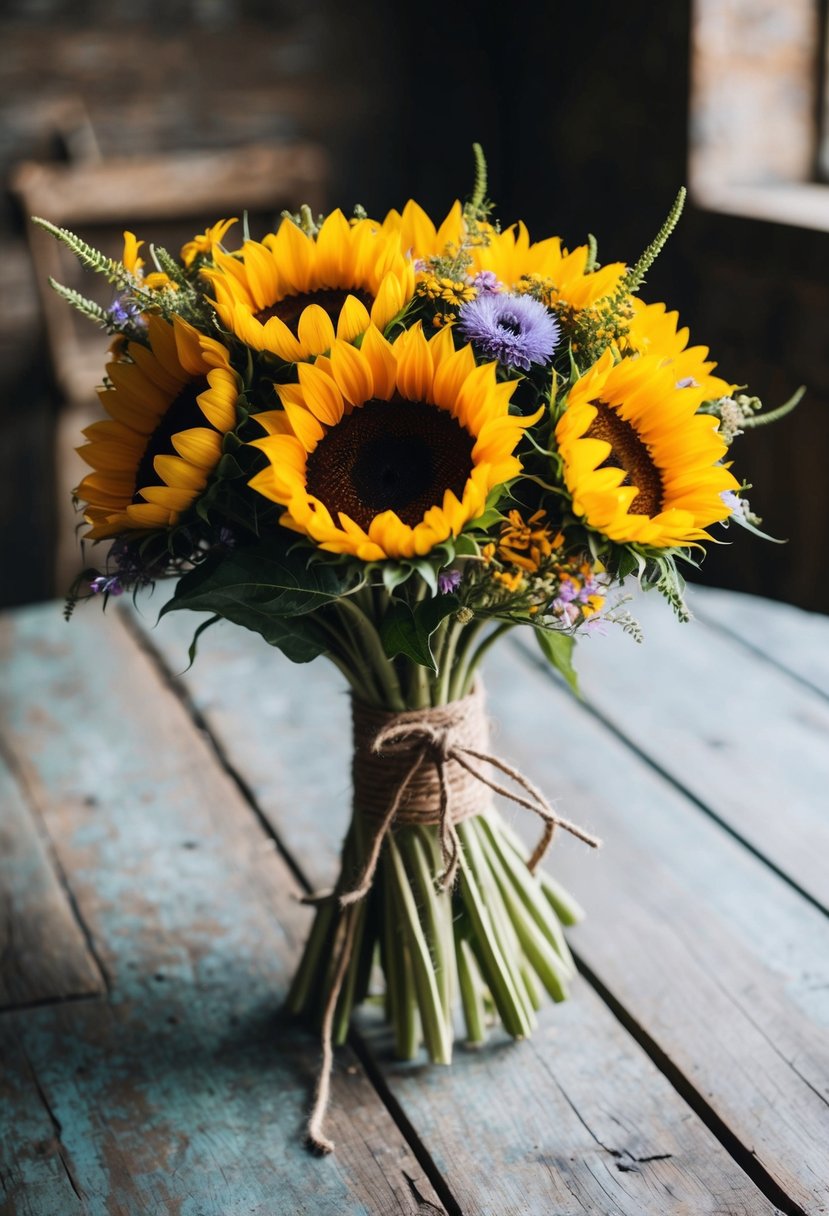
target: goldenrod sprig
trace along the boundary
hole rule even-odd
[[[32,216],[32,222],[43,229],[62,243],[74,254],[85,268],[104,275],[110,283],[121,289],[131,286],[133,279],[122,263],[109,257],[83,240],[70,230],[58,226],[40,217]]]
[[[473,145],[473,153],[475,161],[475,178],[472,196],[464,209],[468,218],[480,218],[482,208],[485,201],[487,186],[487,164],[481,145],[475,141]]]
[[[188,279],[183,268],[177,260],[162,246],[151,245],[150,249],[154,261],[159,271],[167,274],[170,279],[180,287],[184,288],[189,287]]]
[[[49,283],[53,290],[83,315],[95,323],[105,328],[111,328],[111,322],[106,310],[94,301],[85,297],[81,293],[74,289],[58,282],[50,276]]]
[[[654,263],[676,227],[683,211],[687,191],[685,187],[681,187],[665,220],[654,239],[646,248],[632,268],[630,268],[620,284],[617,294],[623,291],[627,294],[635,294],[644,281],[646,275]]]

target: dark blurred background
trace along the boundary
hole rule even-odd
[[[107,339],[64,319],[43,287],[50,266],[69,279],[73,268],[46,251],[24,219],[35,208],[118,254],[123,227],[164,244],[246,206],[266,223],[284,205],[364,206],[375,215],[414,196],[437,218],[471,186],[473,140],[483,143],[490,165],[490,190],[504,224],[523,217],[536,239],[558,232],[572,246],[597,233],[601,260],[633,261],[658,228],[678,188],[690,180],[692,196],[680,229],[652,272],[642,296],[678,308],[695,341],[710,346],[725,378],[744,382],[772,406],[805,382],[809,393],[794,417],[737,441],[738,472],[756,485],[751,501],[770,532],[790,542],[776,547],[743,534],[708,555],[700,579],[828,612],[829,461],[829,186],[824,186],[824,19],[814,0],[629,0],[623,7],[590,0],[574,6],[512,2],[495,21],[479,5],[389,5],[376,0],[183,0],[141,4],[133,0],[6,0],[0,16],[0,170],[5,184],[0,219],[0,606],[60,595],[77,560],[66,491],[83,473],[72,450],[92,412]]]

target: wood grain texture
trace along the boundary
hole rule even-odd
[[[689,601],[693,611],[705,622],[715,624],[817,689],[829,697],[829,621],[825,615],[804,611],[790,605],[752,596],[706,588],[690,588]]]
[[[111,999],[6,1014],[1,1022],[18,1098],[1,1112],[7,1139],[16,1143],[16,1117],[40,1095],[55,1132],[41,1160],[10,1155],[1,1164],[7,1211],[56,1216],[61,1207],[31,1206],[64,1162],[90,1216],[211,1213],[237,1214],[418,1212],[424,1199],[445,1210],[353,1056],[345,1052],[334,1077],[332,1133],[339,1150],[334,1158],[317,1163],[302,1148],[303,1127],[319,1056],[312,1037],[284,1032],[274,1020],[310,917],[297,900],[297,883],[185,712],[115,615],[103,621],[91,613],[66,625],[56,604],[12,615],[0,624],[0,650],[6,675],[0,693],[0,729],[42,814],[111,984]],[[26,1085],[26,1059],[36,1079]]]
[[[386,1033],[367,1013],[361,1020],[362,1030],[388,1085],[444,1175],[464,1214],[523,1213],[685,1213],[752,1214],[772,1208],[588,988],[581,985],[572,1003],[543,1012],[539,1034],[517,1047],[503,1039],[474,1054],[460,1050],[451,1069],[394,1063]],[[348,817],[346,776],[350,757],[348,706],[338,678],[323,663],[295,669],[252,635],[220,625],[204,635],[196,665],[181,680],[231,765],[245,775],[282,841],[318,885],[332,882],[336,851]],[[179,671],[197,616],[183,613],[166,619],[146,636],[174,671]],[[508,674],[515,671],[514,694],[521,701],[519,733],[532,709],[551,703],[547,684],[511,652],[498,659]],[[293,809],[300,804],[312,815],[313,834]],[[617,950],[610,925],[603,934],[610,950]],[[542,753],[549,751],[550,727],[545,721]],[[274,756],[269,774],[263,770],[263,754]]]
[[[645,641],[640,647],[618,629],[580,645],[577,658],[584,696],[619,734],[825,908],[829,910],[829,878],[825,861],[829,853],[829,816],[826,811],[829,782],[829,706],[825,698],[770,663],[763,662],[744,645],[698,619],[681,626],[656,593],[639,597],[631,608],[645,630]],[[796,631],[800,614],[793,608],[787,622]],[[829,622],[821,634],[829,647]]]
[[[31,811],[10,771],[0,755],[0,1008],[60,998],[95,995],[104,991],[105,984],[66,894],[53,867]]]
[[[829,925],[825,915],[631,752],[544,671],[531,665],[522,649],[507,647],[488,667],[488,684],[505,754],[554,795],[561,810],[604,838],[603,852],[591,858],[564,839],[555,848],[549,866],[589,908],[588,919],[572,936],[579,955],[636,1026],[668,1058],[704,1102],[804,1212],[819,1214],[829,1207]],[[649,697],[658,706],[663,689],[673,687],[672,668],[665,665],[659,682],[649,683]],[[796,765],[804,758],[803,747],[791,757]]]

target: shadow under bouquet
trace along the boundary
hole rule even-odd
[[[108,309],[57,283],[55,289],[114,336],[100,398],[105,416],[88,428],[81,452],[91,469],[76,490],[91,542],[109,542],[103,568],[85,570],[68,601],[137,591],[164,576],[178,579],[164,612],[188,609],[209,614],[195,635],[221,618],[255,631],[297,664],[325,656],[351,686],[354,725],[353,810],[333,891],[314,897],[315,919],[288,998],[288,1009],[317,1023],[323,1035],[323,1065],[308,1134],[312,1148],[331,1150],[323,1125],[334,1046],[345,1040],[353,1008],[380,984],[398,1056],[450,1063],[458,1004],[470,1043],[481,1043],[495,1018],[516,1039],[531,1034],[543,991],[561,1001],[575,968],[562,929],[581,915],[570,895],[538,867],[558,827],[596,846],[592,835],[559,816],[531,780],[490,749],[480,667],[487,650],[516,626],[531,630],[544,656],[572,686],[575,638],[612,624],[639,635],[618,588],[631,576],[685,616],[678,563],[697,561],[715,526],[759,526],[728,460],[729,444],[743,431],[792,407],[764,415],[759,402],[716,375],[706,347],[692,345],[675,312],[638,296],[646,274],[680,216],[683,191],[653,243],[636,263],[599,265],[595,240],[568,251],[557,236],[532,243],[523,223],[501,229],[490,213],[482,153],[476,146],[476,188],[437,226],[414,201],[376,221],[364,212],[284,215],[274,232],[253,236],[235,220],[222,220],[171,255],[126,236],[121,260],[107,258],[73,234],[38,220],[115,288]],[[494,792],[539,818],[540,838],[531,855],[498,815]]]

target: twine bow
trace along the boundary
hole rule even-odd
[[[363,899],[370,891],[385,837],[398,817],[404,822],[437,822],[444,869],[436,880],[441,891],[451,888],[457,873],[460,844],[455,823],[472,811],[455,817],[451,813],[451,799],[446,767],[452,760],[479,782],[518,805],[536,813],[544,822],[544,831],[527,864],[532,874],[549,849],[556,828],[560,827],[595,849],[601,840],[556,813],[541,791],[518,770],[492,754],[456,742],[453,724],[433,726],[426,713],[421,719],[411,719],[403,723],[392,721],[375,735],[369,750],[375,755],[416,753],[376,829],[360,879],[352,889],[339,895],[341,906],[346,907]],[[401,813],[406,793],[422,766],[428,762],[434,766],[439,786],[439,804],[437,818],[432,807],[424,815],[419,807],[402,819]],[[500,770],[530,796],[525,797],[488,777],[480,767],[470,763],[470,758]]]
[[[595,849],[601,840],[556,813],[540,790],[513,766],[470,742],[487,739],[481,687],[468,697],[449,706],[388,715],[366,714],[370,717],[386,719],[384,726],[371,730],[355,705],[355,805],[366,817],[374,819],[376,826],[360,877],[350,890],[331,893],[343,909],[341,941],[331,985],[323,1012],[321,1035],[323,1057],[307,1133],[309,1148],[320,1154],[332,1152],[334,1145],[322,1129],[328,1104],[333,1060],[333,1020],[353,950],[357,921],[357,906],[371,890],[385,838],[394,824],[437,824],[444,871],[435,880],[443,892],[452,887],[460,862],[460,842],[455,824],[482,810],[474,782],[537,814],[544,824],[542,835],[526,865],[533,873],[549,848],[557,827],[563,829]],[[397,761],[397,772],[386,772],[381,788],[396,787],[388,806],[378,805],[373,783],[365,777],[375,778],[377,761],[382,757],[387,770]],[[496,768],[524,791],[522,795],[489,777],[481,766]],[[428,765],[435,771],[438,797],[435,808],[434,784],[425,780]],[[452,762],[468,775],[450,774]]]

